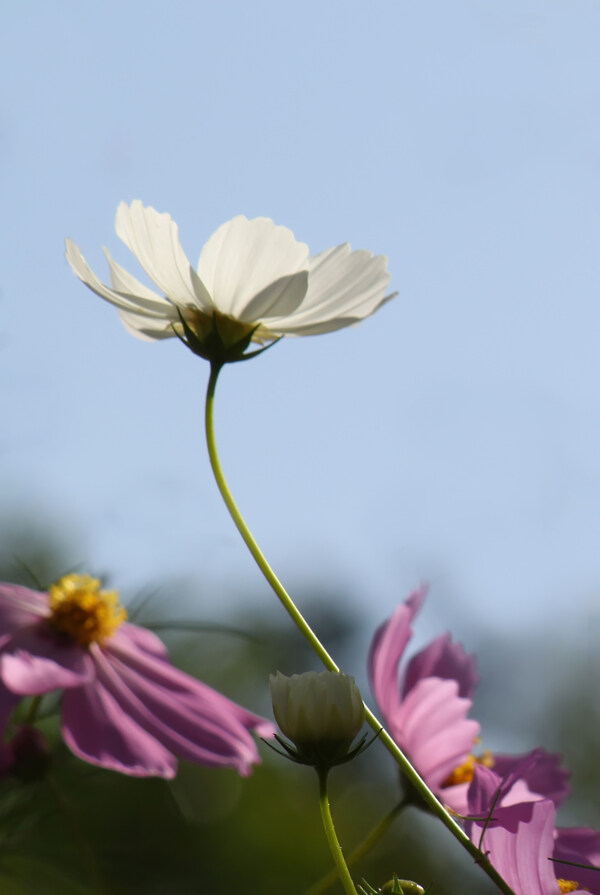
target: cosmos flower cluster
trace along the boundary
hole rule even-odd
[[[409,659],[402,674],[399,667],[412,634],[412,623],[426,596],[425,587],[414,592],[376,632],[370,649],[369,672],[373,691],[388,730],[432,791],[464,824],[468,835],[517,895],[558,895],[562,893],[600,893],[600,834],[590,828],[556,828],[556,810],[569,793],[568,773],[561,765],[561,757],[539,748],[525,755],[510,755],[479,751],[480,723],[468,717],[478,679],[475,656],[470,655],[446,633],[438,637]]]
[[[0,729],[6,733],[0,745],[0,776],[44,773],[48,760],[47,743],[30,723],[14,724],[16,707],[51,693],[59,695],[62,737],[72,752],[86,762],[129,775],[174,777],[178,758],[213,767],[229,767],[246,776],[260,759],[254,737],[275,737],[274,725],[173,666],[163,643],[150,631],[129,622],[118,595],[90,576],[69,574],[44,591],[0,583]],[[342,244],[314,255],[291,231],[266,218],[236,217],[219,227],[204,246],[196,268],[188,261],[172,218],[136,201],[118,206],[115,230],[154,286],[150,288],[109,256],[110,286],[96,276],[75,244],[67,239],[66,259],[84,285],[117,308],[122,323],[135,336],[152,342],[177,337],[195,354],[208,360],[214,377],[224,364],[251,358],[283,337],[316,335],[342,329],[369,317],[389,299],[387,258]],[[480,750],[480,724],[470,716],[478,676],[475,659],[446,633],[436,638],[401,667],[426,590],[416,590],[375,633],[367,663],[372,687],[389,733],[434,795],[463,825],[467,835],[516,895],[600,894],[600,834],[588,828],[563,829],[556,826],[556,811],[570,791],[560,757],[539,748],[523,756]],[[352,745],[364,722],[365,710],[354,680],[335,671],[271,678],[275,716],[294,747],[278,740],[294,760],[327,769],[359,753],[363,741]],[[423,798],[406,783],[404,800],[425,809]]]

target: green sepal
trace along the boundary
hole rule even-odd
[[[224,341],[219,330],[218,319],[215,311],[212,316],[212,325],[207,335],[202,338],[192,329],[179,308],[178,310],[179,318],[183,331],[183,335],[173,329],[178,338],[195,354],[217,366],[247,360],[257,356],[280,340],[276,339],[265,346],[249,353],[245,353],[251,342],[254,335],[260,324],[253,326],[242,338],[229,344]]]
[[[313,757],[303,756],[301,752],[276,733],[274,737],[286,752],[283,752],[272,745],[268,740],[261,738],[264,743],[275,752],[281,756],[299,764],[316,768],[318,771],[327,770],[333,767],[347,763],[368,749],[378,737],[381,731],[380,729],[367,743],[367,734],[364,734],[352,749],[343,757],[331,762],[319,762]]]

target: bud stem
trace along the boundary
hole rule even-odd
[[[347,865],[344,859],[342,849],[336,834],[329,803],[327,784],[329,771],[324,769],[317,770],[319,781],[319,798],[322,821],[329,846],[340,879],[347,895],[357,895],[357,891],[354,885]]]
[[[390,811],[350,854],[346,860],[348,867],[352,867],[368,853],[381,838],[389,828],[398,815],[407,804],[403,799],[393,807]],[[332,871],[325,875],[306,891],[305,895],[321,895],[334,885],[338,875]]]

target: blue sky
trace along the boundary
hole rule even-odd
[[[427,618],[461,631],[464,618],[506,633],[558,622],[574,643],[581,625],[598,634],[600,463],[600,332],[598,242],[600,218],[599,7],[596,0],[480,2],[275,3],[39,2],[16,3],[4,17],[0,119],[4,251],[0,282],[0,408],[9,425],[0,440],[0,490],[7,510],[29,506],[77,536],[79,555],[92,569],[108,568],[126,592],[176,576],[203,581],[200,617],[220,617],[230,587],[256,595],[261,580],[222,507],[206,458],[201,421],[208,367],[177,343],[139,343],[123,329],[114,310],[79,284],[64,261],[64,237],[72,237],[98,274],[106,276],[102,244],[136,274],[136,264],[114,234],[115,207],[136,197],[173,216],[191,260],[218,225],[238,213],[270,216],[308,243],[313,253],[343,241],[387,255],[398,298],[358,327],[331,335],[284,341],[255,361],[224,370],[217,403],[217,434],[231,486],[257,538],[285,582],[336,580],[351,600],[368,606],[373,626],[422,578],[433,584]]]

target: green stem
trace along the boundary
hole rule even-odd
[[[328,769],[317,769],[319,780],[319,800],[322,820],[329,847],[336,866],[337,873],[347,895],[358,895],[354,885],[340,845],[335,830],[330,808],[327,789]]]
[[[24,723],[28,725],[32,725],[34,723],[40,704],[42,700],[42,696],[38,695],[33,698],[29,706],[27,714]]]
[[[403,800],[394,806],[391,810],[371,831],[363,840],[351,853],[346,860],[348,867],[352,867],[362,859],[375,845],[379,841],[389,828],[402,809],[406,807],[407,803]],[[306,891],[305,895],[322,895],[337,881],[337,874],[333,871],[324,876]]]
[[[327,669],[337,673],[340,669],[302,615],[267,561],[246,523],[235,502],[223,473],[218,454],[214,431],[214,398],[217,381],[222,365],[212,362],[206,397],[205,416],[206,441],[212,470],[221,495],[233,520],[249,550],[266,579],[301,633]],[[432,812],[471,855],[504,895],[514,895],[513,891],[492,866],[489,861],[469,838],[428,787],[370,709],[365,705],[365,714],[367,722],[376,733],[387,750],[392,756],[409,782],[419,793]]]

